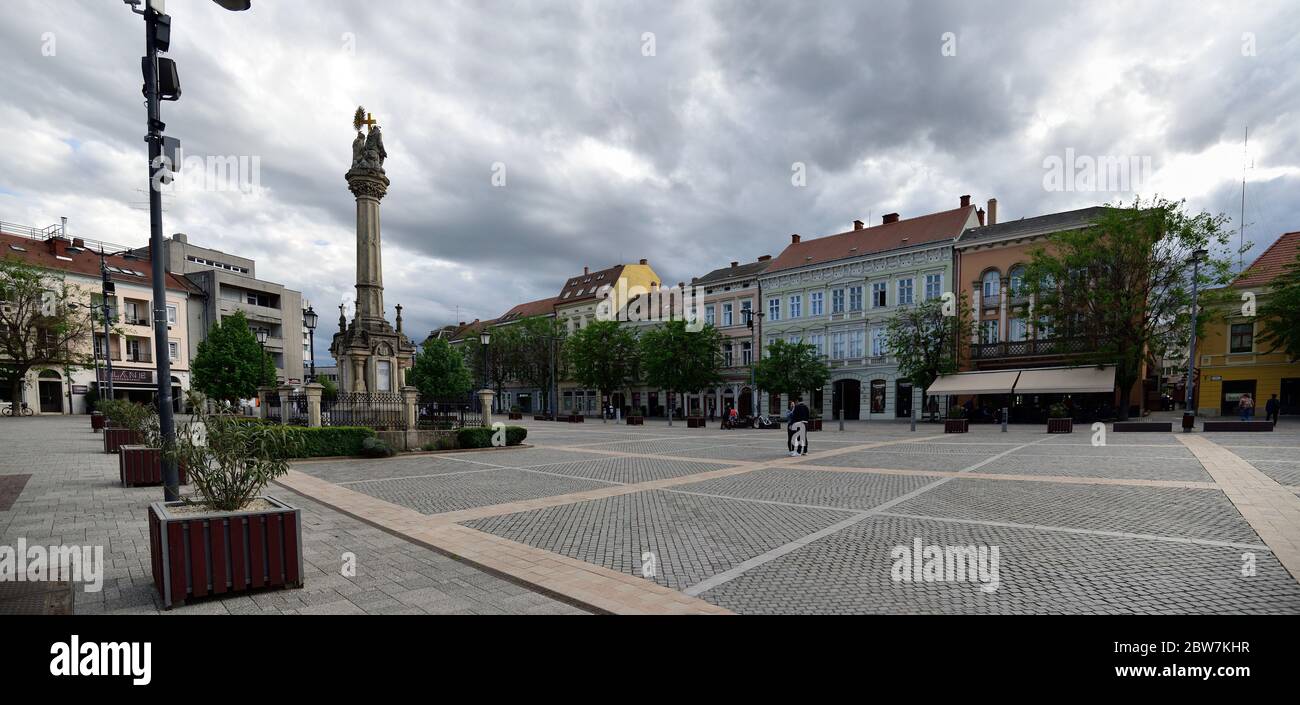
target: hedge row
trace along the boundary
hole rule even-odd
[[[312,428],[296,427],[295,430],[301,434],[303,449],[299,457],[357,456],[362,454],[366,439],[378,438],[374,429],[363,427],[326,427]]]
[[[458,430],[456,435],[458,447],[463,449],[472,448],[484,448],[493,446],[492,439],[495,432],[493,428],[487,427],[470,427]],[[506,446],[520,445],[527,436],[527,429],[519,426],[506,426]]]

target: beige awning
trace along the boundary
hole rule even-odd
[[[927,396],[942,395],[990,394],[1010,394],[1016,385],[1017,379],[1020,374],[1019,369],[1009,371],[971,372],[940,376],[926,391]]]
[[[1089,367],[1037,369],[1023,370],[1015,387],[1015,393],[1020,394],[1059,393],[1061,394],[1111,392],[1115,389],[1115,367],[1111,366],[1101,367],[1091,366]]]

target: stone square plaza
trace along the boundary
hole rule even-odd
[[[1287,418],[1271,433],[1104,433],[1045,434],[1040,426],[973,425],[968,434],[944,434],[942,425],[860,421],[810,434],[810,453],[790,458],[781,430],[694,428],[654,420],[638,427],[590,419],[584,424],[524,421],[529,437],[522,448],[399,455],[395,458],[300,461],[265,493],[302,510],[303,588],[189,602],[168,614],[1297,614],[1300,609],[1300,424]],[[3,419],[0,430],[0,545],[103,547],[99,584],[0,582],[0,612],[143,614],[163,611],[151,572],[146,506],[160,498],[159,488],[122,488],[115,456],[106,454],[82,417]]]

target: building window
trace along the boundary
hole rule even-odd
[[[802,295],[793,295],[789,297],[789,306],[790,318],[800,318],[802,314]]]
[[[732,367],[734,363],[733,352],[733,345],[730,343],[726,343],[723,347],[724,367]]]
[[[887,306],[887,283],[882,282],[872,284],[872,308],[882,308]]]
[[[746,341],[741,344],[742,361],[742,365],[751,365],[753,360],[752,347],[752,342]]]
[[[837,332],[832,335],[832,342],[831,357],[834,359],[844,359],[846,350],[846,333],[842,332]]]
[[[1026,340],[1027,336],[1027,323],[1025,319],[1021,318],[1014,318],[1009,320],[1009,342],[1020,342]]]
[[[881,357],[885,355],[885,328],[876,327],[872,329],[871,336],[871,357]]]
[[[1248,353],[1253,352],[1253,323],[1240,323],[1238,324],[1232,324],[1230,328],[1230,353]]]
[[[1000,296],[1000,274],[996,270],[992,270],[985,273],[982,278],[982,297],[986,300]]]
[[[815,350],[818,356],[825,356],[825,346],[824,335],[820,334],[814,334],[809,337],[809,342]]]
[[[768,320],[775,321],[780,320],[781,302],[781,298],[770,298],[769,303]]]
[[[1015,297],[1024,296],[1029,293],[1027,284],[1025,278],[1026,268],[1022,265],[1018,265],[1009,272],[1009,296]]]
[[[812,292],[810,295],[810,316],[820,316],[824,314],[824,292]]]
[[[832,292],[832,307],[831,312],[834,314],[839,314],[844,312],[845,308],[845,293],[844,289],[837,289]]]
[[[854,286],[849,288],[849,311],[861,311],[863,308],[863,286]]]
[[[747,323],[750,318],[749,312],[752,310],[752,301],[747,299],[740,302],[741,320],[742,323]]]
[[[985,320],[980,322],[980,337],[981,343],[988,344],[994,344],[999,342],[999,321],[995,319]]]
[[[706,324],[712,326],[716,325],[715,307],[711,305],[705,307],[705,312]]]
[[[936,274],[927,274],[925,278],[925,296],[927,300],[943,297],[943,276],[940,272]]]
[[[178,340],[169,340],[169,361],[175,362],[179,360],[179,349],[180,345]]]
[[[724,303],[722,306],[722,326],[733,326],[733,303]]]
[[[865,331],[861,330],[856,330],[851,332],[849,339],[849,345],[848,356],[851,358],[860,358],[864,356],[864,347]]]
[[[909,305],[914,302],[913,289],[913,279],[907,278],[898,280],[897,305]]]
[[[167,320],[169,325],[175,325],[177,322],[177,307],[169,303],[166,307]]]

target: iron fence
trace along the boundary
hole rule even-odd
[[[407,411],[404,399],[400,394],[388,393],[341,393],[330,399],[321,399],[321,426],[356,426],[373,428],[377,430],[407,430]]]
[[[421,397],[417,406],[418,429],[448,430],[482,425],[482,418],[479,401],[476,397],[440,398]]]
[[[287,396],[288,407],[282,409],[282,416],[286,424],[305,427],[309,425],[308,397],[306,393],[295,393]]]
[[[266,405],[266,418],[277,423],[282,423],[283,419],[283,410],[281,400],[278,394],[272,394],[267,396]]]

